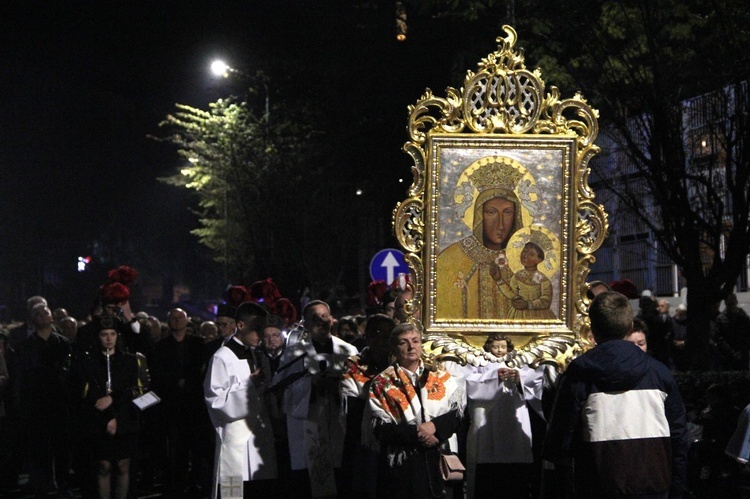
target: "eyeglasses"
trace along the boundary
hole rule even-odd
[[[217,322],[217,326],[220,327],[228,327],[234,325],[234,323],[230,322]]]

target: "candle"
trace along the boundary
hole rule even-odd
[[[106,354],[107,374],[106,391],[107,395],[110,395],[112,391],[111,382],[110,356],[109,348],[108,350],[107,348]]]

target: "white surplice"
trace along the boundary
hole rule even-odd
[[[520,369],[521,384],[517,384],[511,380],[499,381],[498,368],[506,367],[504,363],[491,363],[486,366],[475,368],[465,377],[469,410],[471,421],[467,436],[467,489],[469,497],[473,496],[476,465],[486,463],[532,463],[532,437],[530,419],[526,402],[534,399],[535,389],[540,383],[541,373],[526,366]]]
[[[269,419],[259,392],[250,379],[250,368],[247,359],[239,358],[233,350],[244,348],[236,338],[228,340],[240,345],[223,346],[212,356],[204,383],[204,393],[210,416],[217,434],[212,498],[216,498],[218,485],[221,485],[221,499],[242,498],[242,481],[270,479],[276,478],[276,462],[273,435]]]

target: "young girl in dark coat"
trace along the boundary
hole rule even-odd
[[[142,380],[145,370],[144,359],[132,354],[122,352],[118,347],[119,331],[123,325],[117,317],[103,316],[94,320],[97,333],[96,346],[79,358],[80,365],[78,371],[81,377],[85,427],[92,436],[93,458],[97,471],[97,483],[99,498],[109,499],[112,491],[111,477],[114,466],[116,478],[113,497],[125,499],[128,494],[130,460],[136,453],[137,440],[136,436],[140,429],[140,416],[138,407],[133,403],[134,399],[142,394],[147,380]]]

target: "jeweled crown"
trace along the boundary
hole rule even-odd
[[[530,235],[528,241],[533,243],[540,247],[545,253],[554,250],[554,244],[547,235],[543,232],[539,230],[534,230],[532,227],[530,230]]]
[[[500,162],[495,161],[479,168],[468,177],[472,183],[480,192],[490,188],[503,187],[514,189],[524,174],[511,164],[510,158],[496,158],[502,160]]]

